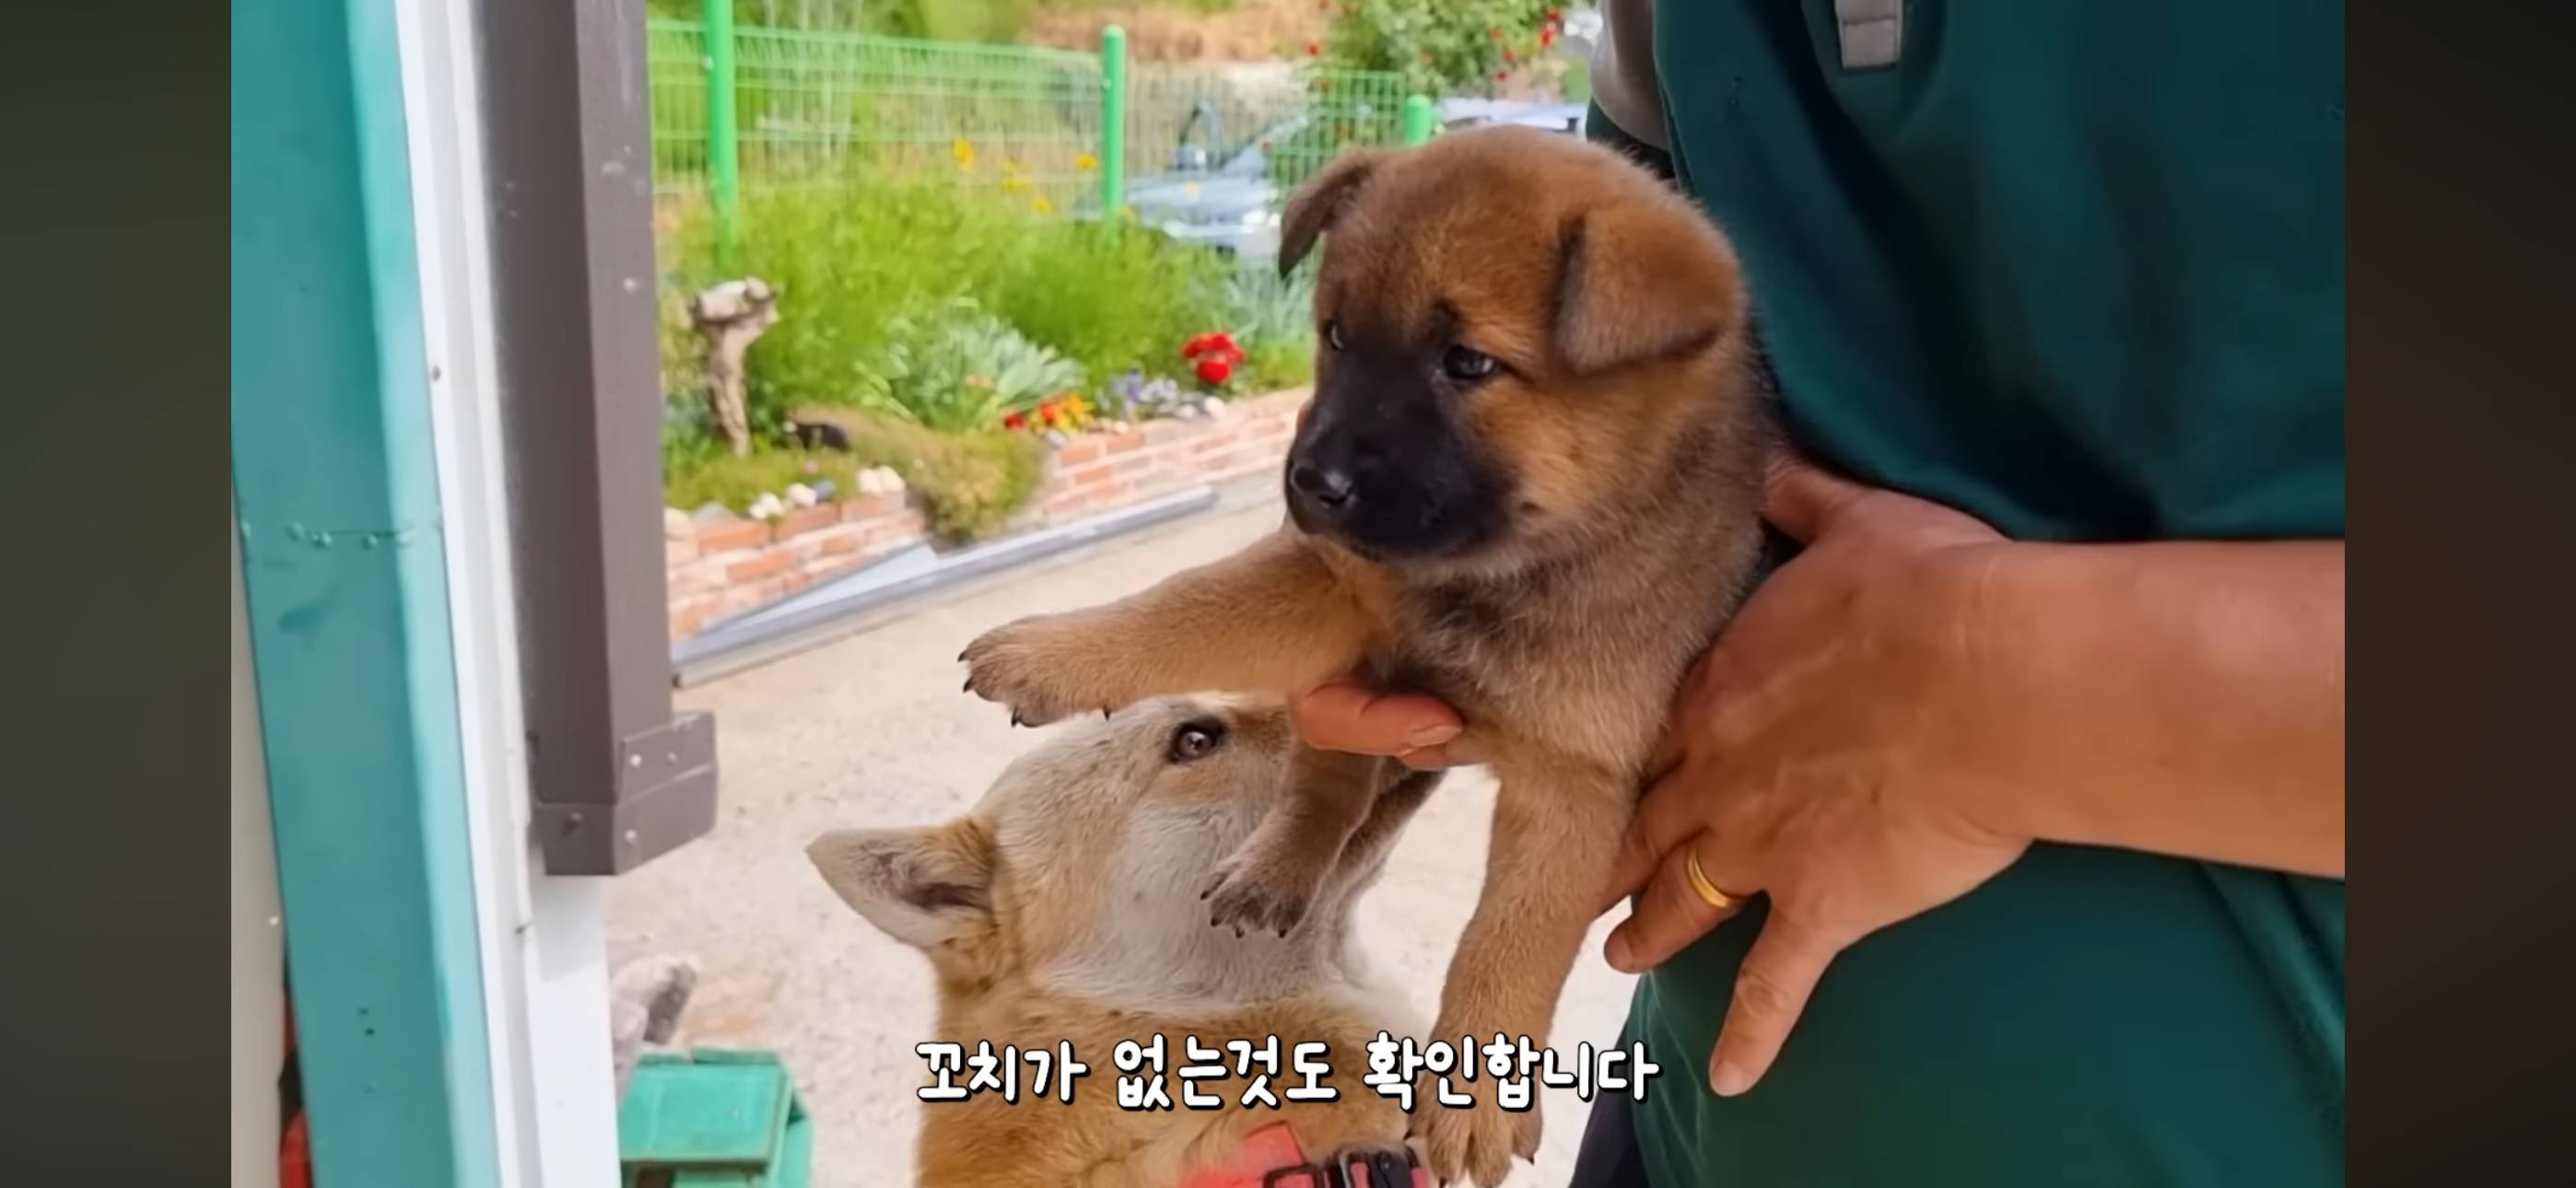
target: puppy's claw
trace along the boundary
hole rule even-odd
[[[1414,1117],[1411,1130],[1420,1137],[1426,1163],[1435,1179],[1453,1183],[1472,1181],[1487,1188],[1499,1186],[1509,1174],[1514,1157],[1529,1158],[1536,1148],[1540,1122],[1537,1106],[1521,1114],[1502,1110],[1492,1101],[1481,1098],[1473,1105],[1456,1110],[1442,1109]]]
[[[1018,711],[1014,710],[1010,716],[1010,722],[1013,727],[1021,727],[1027,724],[1023,717]]]
[[[1292,933],[1308,912],[1317,893],[1315,888],[1284,889],[1231,860],[1221,865],[1204,898],[1213,898],[1216,921],[1235,923],[1239,928],[1266,929],[1284,937]]]

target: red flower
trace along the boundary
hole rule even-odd
[[[1020,430],[1026,427],[1026,416],[1016,411],[1005,415],[1002,421],[1003,427],[1009,430]]]
[[[1194,373],[1208,385],[1222,385],[1230,377],[1233,367],[1245,360],[1245,353],[1227,331],[1212,331],[1192,337],[1182,348],[1182,357],[1194,360]]]
[[[1224,331],[1212,331],[1195,336],[1184,344],[1181,353],[1184,359],[1195,359],[1205,356],[1227,359],[1231,362],[1238,362],[1244,357],[1244,353],[1229,333]]]
[[[1551,26],[1540,30],[1538,41],[1541,47],[1551,46],[1556,37],[1555,27]]]
[[[1545,10],[1544,16],[1546,21],[1551,24],[1560,22],[1562,15],[1561,9],[1552,7]]]
[[[1311,56],[1316,56],[1320,54],[1320,42],[1316,40],[1310,40],[1306,46],[1306,52]]]
[[[1503,59],[1508,62],[1517,62],[1517,51],[1507,46],[1502,52]]]
[[[1510,76],[1509,70],[1498,70],[1495,74],[1496,81],[1506,81]]]
[[[1504,35],[1503,31],[1498,28],[1489,28],[1489,39],[1499,41],[1503,39]]]

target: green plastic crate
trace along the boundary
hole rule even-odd
[[[619,1112],[620,1160],[625,1188],[806,1188],[811,1160],[811,1124],[776,1053],[700,1048],[685,1054],[648,1053],[639,1060]]]

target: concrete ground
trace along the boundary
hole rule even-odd
[[[829,893],[801,855],[806,841],[829,827],[936,822],[964,810],[1037,733],[1012,729],[998,708],[958,692],[957,650],[980,631],[1019,616],[1122,597],[1177,570],[1228,554],[1281,523],[1277,503],[1259,499],[1030,569],[862,634],[680,694],[682,704],[714,710],[719,724],[723,809],[716,832],[616,881],[611,901],[612,960],[665,951],[695,954],[704,972],[677,1041],[767,1047],[782,1052],[816,1121],[816,1188],[876,1188],[908,1182],[925,1064],[912,1050],[933,1020],[932,981],[925,961],[875,932]],[[1480,883],[1494,785],[1482,770],[1454,773],[1412,823],[1381,882],[1361,908],[1361,930],[1382,962],[1406,979],[1427,1015]],[[1632,983],[1598,958],[1603,922],[1579,962],[1556,1020],[1556,1046],[1615,1041]],[[1551,1186],[1566,1182],[1589,1107],[1566,1090],[1548,1090],[1546,1139],[1536,1166],[1519,1171],[1512,1185]]]

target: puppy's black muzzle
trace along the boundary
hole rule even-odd
[[[1333,539],[1366,556],[1385,559],[1458,555],[1501,537],[1509,504],[1509,485],[1466,428],[1426,385],[1328,383],[1290,450],[1285,476],[1285,495],[1293,521],[1301,531]]]

